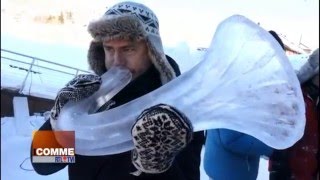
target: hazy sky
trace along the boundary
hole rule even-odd
[[[160,32],[164,36],[164,42],[172,42],[184,39],[195,45],[201,46],[205,46],[209,44],[216,27],[221,21],[234,14],[240,14],[245,16],[255,22],[259,22],[261,26],[268,30],[272,29],[287,36],[291,41],[298,42],[302,35],[302,43],[313,48],[319,47],[319,0],[200,0],[163,0],[159,1],[151,0],[136,0],[136,2],[142,2],[154,10],[158,17],[160,22]],[[121,1],[117,0],[110,0],[106,2],[107,6]]]
[[[268,30],[274,30],[279,33],[286,35],[288,39],[296,43],[300,41],[304,44],[313,49],[319,47],[319,0],[132,0],[143,3],[152,8],[160,20],[160,32],[162,36],[164,44],[175,44],[182,41],[187,41],[190,46],[197,47],[208,47],[218,24],[229,16],[236,14],[243,15],[255,22],[259,22],[261,26]],[[43,10],[47,10],[55,8],[71,7],[72,9],[84,14],[83,19],[86,23],[90,16],[85,13],[92,12],[96,18],[97,14],[102,15],[107,8],[116,3],[124,0],[45,0],[46,3],[43,3],[44,0],[5,0],[1,2],[2,6],[6,2],[21,2],[20,4],[32,6],[35,4],[48,4],[48,8],[40,8]],[[36,9],[30,6],[30,12]],[[20,7],[16,5],[13,7],[17,8]]]

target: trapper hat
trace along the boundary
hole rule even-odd
[[[106,71],[104,63],[104,52],[102,42],[106,40],[121,39],[137,40],[144,39],[147,45],[150,59],[157,70],[159,71],[162,84],[164,84],[174,78],[176,77],[173,69],[166,58],[163,48],[159,32],[159,23],[157,18],[153,11],[147,7],[145,5],[133,2],[122,2],[117,4],[116,4],[107,10],[103,16],[99,19],[90,23],[88,27],[88,31],[93,38],[90,45],[88,55],[88,61],[91,68],[96,74],[101,75]]]

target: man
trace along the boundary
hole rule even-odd
[[[319,176],[320,166],[319,162],[320,150],[319,152],[320,146],[320,138],[319,105],[319,48],[310,55],[307,63],[303,65],[301,69],[297,73],[298,78],[301,84],[302,91],[305,103],[306,109],[306,123],[303,137],[292,146],[286,149],[282,150],[275,150],[270,159],[270,164],[269,168],[270,174],[270,180],[280,180],[301,179],[316,180]]]
[[[58,118],[61,109],[66,102],[71,101],[75,101],[87,97],[97,90],[101,83],[100,76],[113,66],[123,66],[129,69],[133,76],[133,80],[104,106],[105,110],[113,108],[128,102],[154,90],[173,79],[180,74],[178,66],[170,57],[165,55],[163,49],[161,39],[159,33],[159,25],[158,20],[154,13],[147,7],[141,4],[130,2],[123,2],[115,5],[108,10],[101,19],[90,23],[88,29],[93,38],[88,53],[88,61],[91,68],[98,76],[94,75],[80,75],[70,82],[58,94],[55,105],[52,110],[50,121],[64,120]],[[140,179],[200,179],[200,174],[199,170],[200,162],[200,153],[204,139],[203,132],[192,133],[192,128],[186,117],[176,109],[167,105],[158,105],[145,110],[137,119],[137,121],[132,128],[132,132],[135,148],[131,153],[131,151],[113,155],[101,156],[88,156],[76,155],[76,164],[68,164],[69,179],[82,179],[86,180],[93,179],[123,180]],[[158,137],[157,132],[162,131],[163,127],[158,125],[152,120],[159,119],[166,120],[174,120],[177,124],[173,123],[172,128],[186,132],[183,136],[176,133],[173,140],[181,142],[178,147],[172,147],[163,152],[157,151],[163,146],[169,147],[166,141],[158,139],[144,147],[141,143],[141,136],[140,129],[147,120],[148,124],[153,122],[158,131],[148,129],[149,136]],[[67,165],[61,164],[41,164],[33,163],[32,165],[37,173],[44,175],[55,173]],[[51,125],[48,120],[39,130],[52,130]],[[158,156],[152,158],[151,155]]]

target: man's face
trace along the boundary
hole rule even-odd
[[[135,41],[125,40],[111,40],[107,41],[104,41],[103,44],[105,55],[105,65],[107,69],[108,69],[113,66],[123,66],[129,69],[133,75],[133,79],[137,78],[139,76],[143,73],[147,71],[147,70],[151,65],[151,61],[148,55],[148,49],[144,40]]]

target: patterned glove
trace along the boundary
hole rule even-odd
[[[61,110],[65,104],[69,101],[77,102],[78,101],[90,96],[91,95],[98,90],[101,84],[101,77],[93,74],[82,74],[77,76],[69,82],[68,82],[66,86],[59,91],[55,100],[55,103],[51,111],[50,118],[50,119],[55,120],[57,120]]]
[[[192,125],[186,117],[176,109],[170,106],[162,104],[159,104],[143,111],[135,123],[131,131],[135,148],[132,150],[132,162],[138,170],[134,175],[138,175],[142,172],[155,174],[164,172],[169,169],[173,162],[176,155],[184,148],[185,148],[192,138],[193,130]]]

